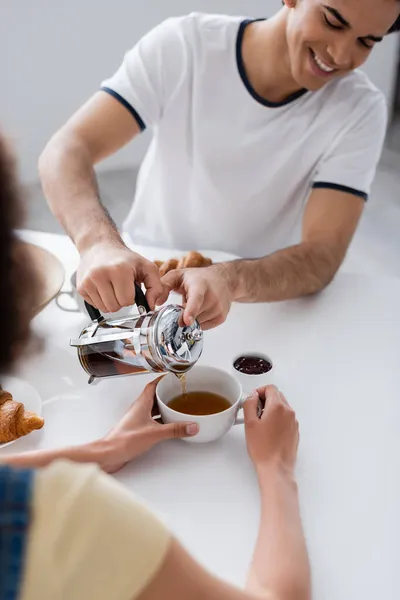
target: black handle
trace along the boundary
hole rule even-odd
[[[139,309],[139,307],[143,307],[146,312],[150,312],[150,308],[147,301],[144,293],[142,289],[139,285],[135,283],[135,303]],[[100,321],[103,317],[100,311],[85,301],[84,304],[89,316],[92,321]]]
[[[91,320],[94,321],[99,321],[103,318],[101,312],[96,308],[85,301],[84,303],[87,311]]]
[[[143,307],[144,308],[146,312],[150,312],[150,308],[147,301],[144,293],[140,285],[139,285],[135,283],[135,303],[138,308]]]

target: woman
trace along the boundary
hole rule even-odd
[[[298,442],[298,425],[293,411],[276,388],[270,386],[253,392],[244,405],[247,448],[257,473],[261,497],[261,519],[258,537],[245,591],[241,591],[219,580],[201,567],[159,522],[122,487],[106,474],[114,472],[161,441],[170,438],[196,434],[193,424],[185,424],[181,427],[155,424],[150,417],[156,381],[147,387],[118,425],[103,439],[78,447],[53,451],[40,451],[5,457],[0,468],[0,600],[55,600],[59,598],[109,600],[189,600],[193,599],[245,600],[257,597],[284,600],[306,600],[310,598],[310,579],[308,559],[300,518],[294,471]],[[0,373],[10,370],[29,337],[29,308],[39,283],[16,241],[13,230],[19,225],[20,197],[11,161],[4,144],[0,142],[0,277],[7,294],[1,294],[2,342],[0,349]],[[265,401],[264,413],[258,418],[259,399]]]

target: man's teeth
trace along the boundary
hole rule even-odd
[[[313,53],[313,57],[318,67],[323,71],[329,73],[334,71],[335,69],[330,67],[323,62],[315,53]]]

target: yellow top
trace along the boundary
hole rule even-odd
[[[169,545],[170,535],[163,525],[123,487],[92,465],[78,466],[64,460],[37,471],[33,502],[32,522],[27,549],[24,578],[19,600],[132,600],[140,594],[161,566]]]

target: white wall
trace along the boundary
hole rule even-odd
[[[125,51],[151,27],[168,16],[197,11],[260,16],[270,16],[281,6],[280,0],[73,0],[67,2],[58,0],[11,0],[2,3],[0,25],[0,71],[1,75],[0,124],[15,142],[20,158],[21,173],[25,181],[35,180],[37,159],[48,138],[98,87],[102,79],[112,74],[119,64]],[[397,37],[390,37],[376,50],[367,70],[372,78],[390,98],[396,59]],[[134,162],[139,162],[148,141],[146,135],[105,163],[105,167],[118,167]]]

